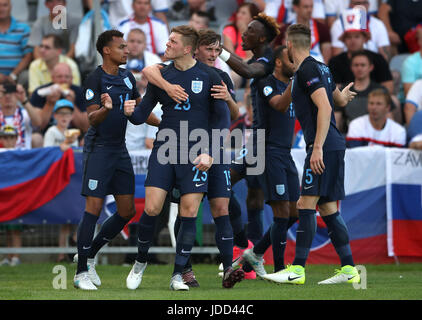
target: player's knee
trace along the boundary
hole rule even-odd
[[[263,209],[264,205],[264,195],[261,189],[249,189],[246,201],[247,207],[250,209]]]
[[[146,203],[144,208],[145,212],[147,212],[149,216],[156,216],[160,214],[162,208],[163,207],[159,205],[154,203]]]
[[[211,203],[210,201],[210,206],[212,215],[214,218],[219,217],[224,215],[228,215],[228,207],[227,203]]]
[[[123,211],[125,212],[119,212],[120,216],[126,220],[130,220],[131,219],[135,216],[136,212],[135,208],[133,207],[129,208],[130,209]]]
[[[195,217],[197,216],[198,208],[196,205],[190,203],[186,204],[186,203],[180,206],[180,212],[181,216],[186,217]]]

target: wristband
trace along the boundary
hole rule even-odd
[[[14,81],[18,80],[17,79],[17,75],[12,72],[12,73],[9,74],[9,75],[12,79]]]
[[[23,106],[27,104],[29,101],[29,99],[26,99],[26,100],[22,102],[22,104]]]
[[[227,62],[229,59],[231,55],[229,52],[224,49],[223,48],[219,56],[224,62]]]

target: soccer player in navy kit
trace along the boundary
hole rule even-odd
[[[228,205],[231,194],[230,171],[230,164],[223,163],[224,152],[223,147],[224,142],[220,141],[219,146],[222,148],[220,154],[220,160],[218,164],[214,162],[208,172],[208,188],[207,197],[209,201],[212,215],[214,219],[216,227],[215,239],[223,261],[223,271],[231,267],[233,254],[233,234],[228,214]],[[236,103],[232,81],[227,73],[219,69],[214,67],[215,61],[217,59],[221,49],[221,36],[210,30],[200,30],[197,48],[195,52],[195,58],[199,61],[206,64],[218,73],[221,77],[223,81],[221,84],[215,85],[211,88],[213,98],[226,101],[230,111],[230,117],[232,120],[237,118],[238,114],[238,107]],[[148,78],[150,82],[158,86],[167,92],[169,96],[175,96],[175,101],[179,101],[176,96],[183,100],[188,98],[183,88],[175,84],[172,84],[162,78],[159,67],[156,65],[147,67],[143,70],[143,74]],[[183,279],[186,284],[191,287],[195,287],[200,286],[192,270],[192,266],[189,259],[182,274]],[[218,119],[221,115],[212,112],[209,124],[210,134],[212,129],[229,129],[231,122],[221,123],[223,126],[217,127],[219,123]],[[177,236],[180,223],[180,216],[178,216],[175,223],[175,233]],[[233,283],[223,280],[223,285],[230,287]],[[242,277],[242,269],[236,272],[240,278]],[[181,91],[178,97],[179,90]]]
[[[289,58],[294,63],[296,71],[293,79],[292,90],[292,98],[295,112],[303,131],[306,144],[307,155],[304,166],[301,195],[297,203],[299,214],[299,224],[296,236],[296,249],[295,258],[292,265],[281,271],[262,276],[266,279],[280,283],[305,284],[305,265],[316,230],[316,206],[318,205],[320,214],[327,226],[328,233],[335,249],[340,258],[342,268],[332,277],[318,284],[343,283],[352,283],[360,281],[360,277],[354,265],[347,228],[337,208],[337,201],[344,198],[344,168],[345,140],[336,127],[333,109],[334,105],[345,106],[356,94],[350,91],[351,83],[341,93],[336,86],[328,67],[312,58],[309,53],[311,40],[311,34],[308,27],[300,24],[290,25],[287,31],[287,42]]]
[[[273,74],[258,81],[258,87],[256,99],[258,110],[258,128],[265,129],[265,172],[258,177],[264,192],[266,202],[272,207],[274,218],[273,223],[260,241],[251,249],[246,249],[241,257],[251,264],[259,277],[266,274],[263,264],[263,255],[271,244],[274,261],[274,273],[284,269],[284,254],[287,238],[287,229],[297,221],[296,202],[299,198],[299,180],[296,166],[290,153],[292,145],[295,121],[295,115],[289,92],[289,79],[294,75],[293,66],[288,57],[286,45],[274,49],[275,67]],[[287,95],[282,95],[287,90]]]
[[[96,44],[98,52],[103,56],[103,64],[88,76],[84,86],[84,95],[90,126],[84,140],[84,146],[82,194],[86,197],[86,205],[84,214],[78,228],[78,239],[77,270],[74,280],[74,287],[86,290],[95,290],[102,283],[95,270],[94,257],[101,247],[115,237],[135,214],[134,197],[134,175],[131,160],[125,145],[125,135],[127,120],[123,112],[124,101],[130,99],[140,102],[140,97],[136,87],[136,82],[132,74],[124,69],[118,67],[126,62],[128,51],[122,32],[114,30],[103,32],[99,37]],[[97,236],[93,239],[96,223],[103,207],[104,197],[111,193],[115,198],[118,211],[104,222]],[[159,120],[152,115],[148,122],[153,125],[159,125]]]
[[[263,233],[262,226],[262,218],[264,202],[264,195],[256,175],[247,175],[248,167],[256,166],[258,164],[248,164],[242,156],[251,153],[257,155],[256,147],[258,143],[262,143],[262,141],[257,141],[257,125],[259,117],[257,109],[256,97],[258,80],[272,74],[274,67],[273,53],[270,47],[270,43],[279,33],[279,29],[275,20],[261,12],[258,16],[253,17],[242,37],[242,46],[243,50],[251,50],[254,54],[251,60],[246,63],[239,57],[223,49],[220,56],[234,71],[243,77],[251,80],[250,84],[253,113],[253,150],[248,150],[244,147],[234,158],[231,168],[232,186],[245,177],[248,183],[248,194],[247,198],[248,218],[249,222],[248,227],[248,235],[252,240],[256,242],[261,238]],[[249,242],[242,225],[240,205],[234,195],[230,200],[230,216],[235,237],[235,246],[241,250],[233,249],[240,253],[249,246]],[[243,267],[246,272],[253,271],[251,267],[247,265]],[[236,265],[241,260],[237,259]],[[249,278],[249,273],[244,276]]]
[[[125,113],[133,124],[142,123],[158,101],[162,103],[163,115],[159,130],[149,161],[147,178],[145,182],[146,196],[145,210],[139,222],[138,239],[138,255],[135,263],[127,279],[127,287],[134,290],[140,285],[146,265],[146,258],[152,238],[156,217],[160,212],[167,193],[177,186],[181,194],[180,205],[181,223],[176,245],[176,256],[174,269],[170,284],[170,290],[189,290],[188,286],[183,282],[181,275],[188,259],[195,240],[196,230],[195,220],[198,209],[204,194],[208,189],[208,174],[207,170],[211,167],[212,159],[208,153],[201,153],[192,163],[184,164],[176,163],[162,164],[159,155],[163,142],[158,139],[161,130],[172,128],[177,135],[184,120],[187,124],[190,132],[196,129],[202,129],[208,132],[210,113],[218,115],[218,126],[230,122],[228,108],[225,101],[211,97],[211,86],[220,84],[221,80],[216,71],[197,61],[192,56],[197,44],[198,34],[193,28],[186,26],[180,26],[172,29],[167,46],[165,57],[173,62],[161,70],[163,78],[172,83],[176,83],[186,90],[189,99],[176,104],[167,93],[149,82],[147,91],[140,105],[135,108],[134,103],[130,102],[125,103]],[[226,271],[226,281],[232,286],[241,279],[241,272],[230,267]],[[189,142],[189,145],[179,145],[178,152],[188,153],[194,142]],[[227,233],[221,236],[230,239],[230,228]],[[177,137],[179,143],[180,137]]]

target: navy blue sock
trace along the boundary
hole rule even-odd
[[[331,215],[326,216],[322,217],[327,226],[329,236],[334,247],[336,251],[340,258],[342,266],[346,265],[350,265],[354,266],[352,254],[349,242],[349,238],[348,231],[347,227],[343,219],[338,211]]]
[[[190,256],[192,248],[194,244],[196,236],[196,217],[180,217],[181,222],[179,231],[176,242],[176,254],[173,275],[179,273],[181,274],[185,268],[185,266]]]
[[[232,265],[233,253],[233,232],[228,215],[224,215],[216,218],[214,218],[216,229],[215,237],[216,243],[220,253],[223,265],[224,270],[225,270]]]
[[[248,214],[248,227],[247,225],[248,239],[250,239],[254,244],[256,243],[262,238],[263,234],[263,209],[253,209],[247,208]]]
[[[157,216],[150,216],[144,211],[139,221],[138,226],[138,237],[137,241],[138,245],[138,253],[136,259],[139,263],[144,263],[147,261],[148,251],[152,243],[154,234],[155,227]]]
[[[91,250],[87,258],[94,258],[95,256],[101,248],[119,234],[124,227],[129,221],[123,218],[116,212],[116,213],[106,219],[103,223],[99,232],[96,236],[92,242]]]
[[[287,227],[289,220],[288,218],[282,218],[274,217],[274,222],[271,228],[271,241],[273,254],[274,264],[274,273],[284,269],[284,254],[286,245],[287,235]]]
[[[295,258],[292,265],[300,265],[305,267],[306,262],[312,243],[312,241],[315,235],[317,226],[316,221],[316,210],[306,209],[299,209],[299,225],[296,232],[296,245]]]
[[[96,223],[99,217],[88,212],[84,212],[84,214],[79,224],[77,232],[77,239],[78,259],[77,274],[88,271],[87,266],[87,261],[95,231]]]
[[[253,252],[256,254],[263,255],[270,246],[271,244],[271,229],[272,225],[270,225],[270,226],[266,232],[261,239],[261,240],[256,243],[254,247]]]
[[[239,201],[234,193],[232,191],[229,203],[229,216],[233,231],[234,235],[238,234],[243,231],[243,226],[241,216],[242,212],[241,211],[241,207]]]
[[[174,229],[175,237],[177,240],[177,237],[179,233],[181,222],[180,216],[178,215],[175,222]],[[189,258],[184,268],[184,272],[186,270],[191,270],[192,268],[191,259],[190,255]]]

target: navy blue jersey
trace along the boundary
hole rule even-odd
[[[263,77],[251,79],[250,83],[251,93],[251,97],[253,112],[253,124],[252,128],[255,129],[258,127],[259,116],[257,108],[257,104],[256,99],[258,89],[257,84],[259,79],[264,78],[273,73],[275,63],[274,61],[272,49],[268,47],[264,52],[263,56],[259,57],[252,57],[247,63],[250,64],[256,62],[263,64],[265,68],[266,73]]]
[[[329,69],[326,65],[317,61],[313,57],[309,56],[302,63],[294,76],[292,87],[292,99],[296,115],[302,128],[306,145],[309,146],[313,144],[315,139],[317,124],[317,117],[318,109],[311,99],[311,94],[319,88],[325,88],[332,109],[330,125],[326,139],[323,148],[325,151],[338,150],[345,150],[345,140],[337,128],[334,115],[334,108],[333,93],[336,88],[333,78]]]
[[[129,100],[135,100],[140,96],[136,86],[136,81],[130,71],[119,68],[118,75],[111,75],[106,73],[99,65],[87,78],[84,85],[85,103],[86,108],[96,104],[101,106],[101,93],[108,93],[112,99],[113,107],[109,112],[104,121],[96,126],[90,126],[85,139],[85,144],[100,144],[113,147],[124,146],[127,121],[123,108],[124,101]]]
[[[209,129],[229,129],[231,124],[230,117],[230,112],[228,108],[225,110],[211,110],[211,114],[209,122]],[[212,67],[219,75],[227,86],[228,90],[234,101],[236,101],[235,97],[234,88],[233,84],[228,74],[220,69]],[[223,122],[221,119],[223,116]]]
[[[270,106],[269,102],[274,96],[283,94],[287,87],[289,85],[277,79],[273,75],[269,75],[267,78],[261,79],[258,83],[257,105],[258,107],[258,129],[265,129],[266,147],[270,146],[285,149],[289,152],[292,145],[295,122],[295,116],[293,108],[291,104],[288,110],[284,113],[276,110]]]
[[[208,130],[210,114],[216,104],[221,104],[222,100],[216,100],[211,95],[211,87],[216,84],[221,84],[221,77],[211,68],[198,61],[195,65],[189,69],[184,71],[178,70],[172,63],[162,69],[161,73],[164,79],[173,84],[177,84],[184,88],[189,97],[185,102],[179,104],[169,97],[165,91],[150,83],[148,84],[146,93],[141,102],[135,109],[134,114],[129,119],[132,123],[137,124],[144,122],[158,101],[161,103],[163,112],[159,130],[166,129],[172,129],[178,136],[177,146],[180,147],[180,134],[181,121],[188,122],[188,133],[195,129],[201,129]],[[156,140],[154,143],[154,149],[166,142]],[[190,147],[198,141],[189,141]],[[171,145],[172,141],[168,141],[168,145]],[[227,105],[223,103],[224,106],[227,110]]]

